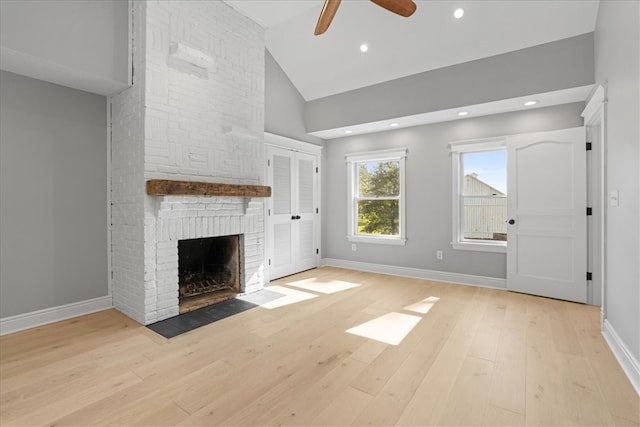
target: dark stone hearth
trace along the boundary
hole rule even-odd
[[[243,312],[257,306],[258,305],[242,301],[230,299],[225,301],[206,307],[176,316],[147,326],[150,329],[166,338],[172,338],[181,334],[212,323],[230,316]],[[235,301],[241,304],[230,304]]]
[[[283,295],[276,292],[266,290],[262,290],[251,294],[236,298],[231,299],[170,318],[146,326],[150,329],[166,338],[172,338],[195,329],[212,323],[259,306],[260,305],[274,300],[283,296]]]

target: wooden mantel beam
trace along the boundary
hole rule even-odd
[[[219,196],[234,197],[271,197],[271,187],[258,185],[244,185],[190,181],[165,180],[153,179],[146,182],[146,190],[148,195],[162,196],[171,195]]]

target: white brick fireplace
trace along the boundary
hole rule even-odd
[[[259,199],[214,197],[177,196],[159,196],[157,204],[156,216],[147,216],[145,220],[145,288],[151,290],[146,297],[145,305],[149,313],[155,312],[158,320],[178,315],[178,240],[235,235],[240,235],[242,260],[241,270],[241,292],[248,293],[262,289],[264,277],[263,266],[264,259],[262,246],[264,229],[263,224],[263,205]]]
[[[216,183],[260,185],[264,183],[263,150],[264,106],[264,30],[221,1],[133,0],[134,53],[134,86],[111,98],[112,137],[111,141],[112,257],[112,292],[115,307],[139,322],[149,324],[178,314],[178,240],[239,234],[241,238],[241,292],[260,290],[264,284],[264,249],[263,198],[254,197],[146,195],[145,182],[151,179],[161,179]]]

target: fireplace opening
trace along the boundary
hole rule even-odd
[[[179,293],[179,313],[187,312],[231,298],[241,292],[240,261],[240,242],[239,235],[227,236],[182,240],[178,241]]]

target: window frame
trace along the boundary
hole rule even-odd
[[[384,150],[346,154],[345,159],[347,164],[348,198],[348,206],[347,213],[348,229],[347,240],[350,242],[370,243],[392,245],[400,245],[404,246],[406,242],[406,217],[405,176],[407,148]],[[357,229],[357,210],[358,194],[357,165],[366,162],[383,162],[386,161],[399,161],[399,167],[400,192],[399,197],[399,236],[358,234]]]
[[[491,138],[474,140],[458,141],[449,143],[449,147],[452,161],[452,239],[451,244],[454,249],[461,250],[502,253],[506,253],[508,241],[496,241],[469,239],[463,238],[463,199],[464,169],[462,163],[462,154],[492,151],[506,150],[506,137],[500,137],[498,138]]]

